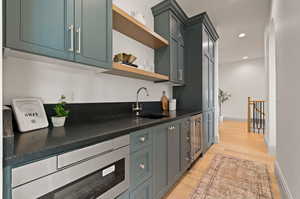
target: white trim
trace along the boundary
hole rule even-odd
[[[286,179],[278,162],[276,160],[275,165],[275,173],[278,179],[280,190],[281,188],[281,194],[283,199],[294,199],[294,197],[293,197],[291,192],[288,186]]]
[[[269,145],[268,139],[265,135],[264,137],[264,141],[268,149],[268,153],[273,156],[276,156],[276,146],[273,145]]]
[[[227,120],[238,121],[245,122],[248,120],[243,118],[242,118],[228,117],[224,116],[224,121]]]
[[[215,138],[214,143],[218,144],[220,139],[219,132],[219,103],[218,99],[219,89],[219,41],[216,41],[215,48],[215,60],[214,81],[215,88],[214,89],[214,98],[215,103],[214,105],[215,107],[214,122],[215,135],[214,138]]]

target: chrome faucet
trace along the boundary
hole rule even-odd
[[[146,87],[142,87],[138,89],[136,96],[136,102],[134,105],[133,103],[132,110],[137,113],[136,114],[137,117],[140,116],[140,112],[142,111],[142,107],[139,103],[139,95],[142,90],[145,90],[147,96],[149,96],[149,95],[148,91]]]

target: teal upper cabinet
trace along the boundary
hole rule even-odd
[[[183,23],[187,20],[187,16],[179,6],[174,0],[166,0],[152,8],[153,14],[154,15],[155,31],[156,32],[169,40],[169,46],[155,50],[155,71],[161,74],[168,75],[171,82],[181,85],[184,84],[184,67],[185,63],[184,56],[185,52],[184,43],[184,28]]]
[[[71,48],[73,44],[71,40],[72,36],[74,17],[74,0],[68,0],[64,1],[62,0],[6,0],[6,47],[14,49],[21,50],[63,59],[73,60],[74,54]]]
[[[34,53],[51,57],[63,59],[106,68],[112,67],[111,61],[112,57],[112,5],[111,0],[21,0],[6,0],[6,47],[18,50]]]
[[[75,60],[78,62],[91,65],[100,66],[106,68],[112,67],[112,0],[75,0],[75,29],[76,39],[75,44],[76,48],[75,53],[76,53]]]

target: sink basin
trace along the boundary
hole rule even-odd
[[[143,118],[156,119],[160,119],[165,117],[169,117],[168,116],[167,114],[159,113],[145,113],[140,116]]]

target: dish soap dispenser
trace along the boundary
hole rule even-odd
[[[164,111],[168,111],[169,107],[169,100],[167,96],[166,97],[166,93],[167,92],[163,91],[163,95],[161,99],[161,104],[163,112]]]

